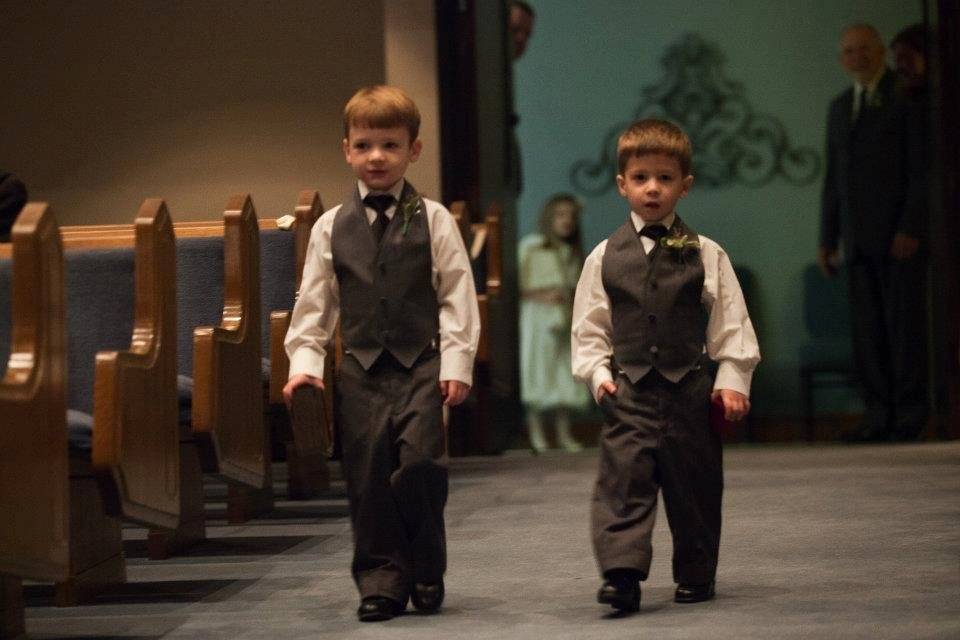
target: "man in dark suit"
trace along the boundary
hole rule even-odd
[[[885,47],[874,27],[862,24],[845,28],[841,34],[840,63],[854,80],[854,86],[841,93],[829,106],[826,173],[823,190],[818,264],[828,277],[834,274],[841,245],[849,273],[851,314],[855,363],[863,388],[866,411],[864,424],[856,431],[845,436],[848,441],[877,441],[917,439],[925,426],[927,416],[925,310],[925,200],[921,118],[895,90],[895,75],[885,66]]]

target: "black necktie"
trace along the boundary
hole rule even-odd
[[[650,225],[645,225],[638,233],[639,236],[645,236],[654,240],[654,245],[647,255],[652,256],[660,247],[660,240],[667,234],[667,228],[660,224],[654,224]]]
[[[368,194],[363,201],[365,205],[375,210],[377,215],[371,226],[377,243],[379,244],[389,223],[389,219],[386,215],[386,211],[395,203],[395,197],[389,194],[377,195]]]
[[[639,235],[649,237],[659,244],[659,240],[668,232],[665,226],[658,224],[644,226],[639,232]]]

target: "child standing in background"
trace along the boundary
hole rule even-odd
[[[542,209],[538,233],[531,234],[521,240],[519,248],[519,283],[521,294],[520,325],[521,353],[521,396],[525,409],[529,440],[534,453],[540,453],[549,447],[544,431],[544,416],[550,411],[554,417],[557,443],[566,451],[575,452],[583,448],[570,434],[570,413],[586,406],[589,401],[589,393],[571,376],[569,335],[573,296],[583,262],[580,223],[581,205],[573,195],[560,193],[549,198]]]

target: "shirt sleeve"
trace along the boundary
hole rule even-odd
[[[326,347],[333,335],[339,318],[339,289],[333,265],[331,238],[334,217],[338,211],[339,206],[321,216],[312,229],[307,251],[301,283],[288,331],[283,343],[290,361],[289,376],[304,374],[323,379]]]
[[[441,204],[426,200],[429,219],[433,259],[434,281],[439,307],[440,352],[441,356],[440,380],[456,380],[472,386],[473,365],[479,343],[480,331],[480,318],[472,271],[463,239],[452,215]]]
[[[753,371],[760,360],[760,353],[756,335],[749,316],[741,289],[728,256],[719,245],[701,235],[702,255],[705,273],[702,301],[709,313],[706,346],[708,356],[719,364],[713,389],[732,389],[749,397]]]
[[[613,351],[612,344],[612,322],[609,299],[603,287],[601,269],[606,240],[594,249],[585,261],[575,292],[571,333],[571,349],[572,373],[575,378],[587,384],[596,399],[598,388],[602,383],[613,379],[610,364]]]

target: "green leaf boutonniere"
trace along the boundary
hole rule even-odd
[[[672,249],[679,252],[689,248],[699,249],[700,245],[699,240],[695,238],[691,238],[686,234],[681,234],[678,229],[674,229],[671,235],[664,236],[660,240],[661,246],[665,248]]]
[[[420,214],[421,210],[421,200],[417,195],[409,198],[402,202],[399,208],[403,219],[402,235],[405,236],[407,232],[411,218],[416,215]]]

